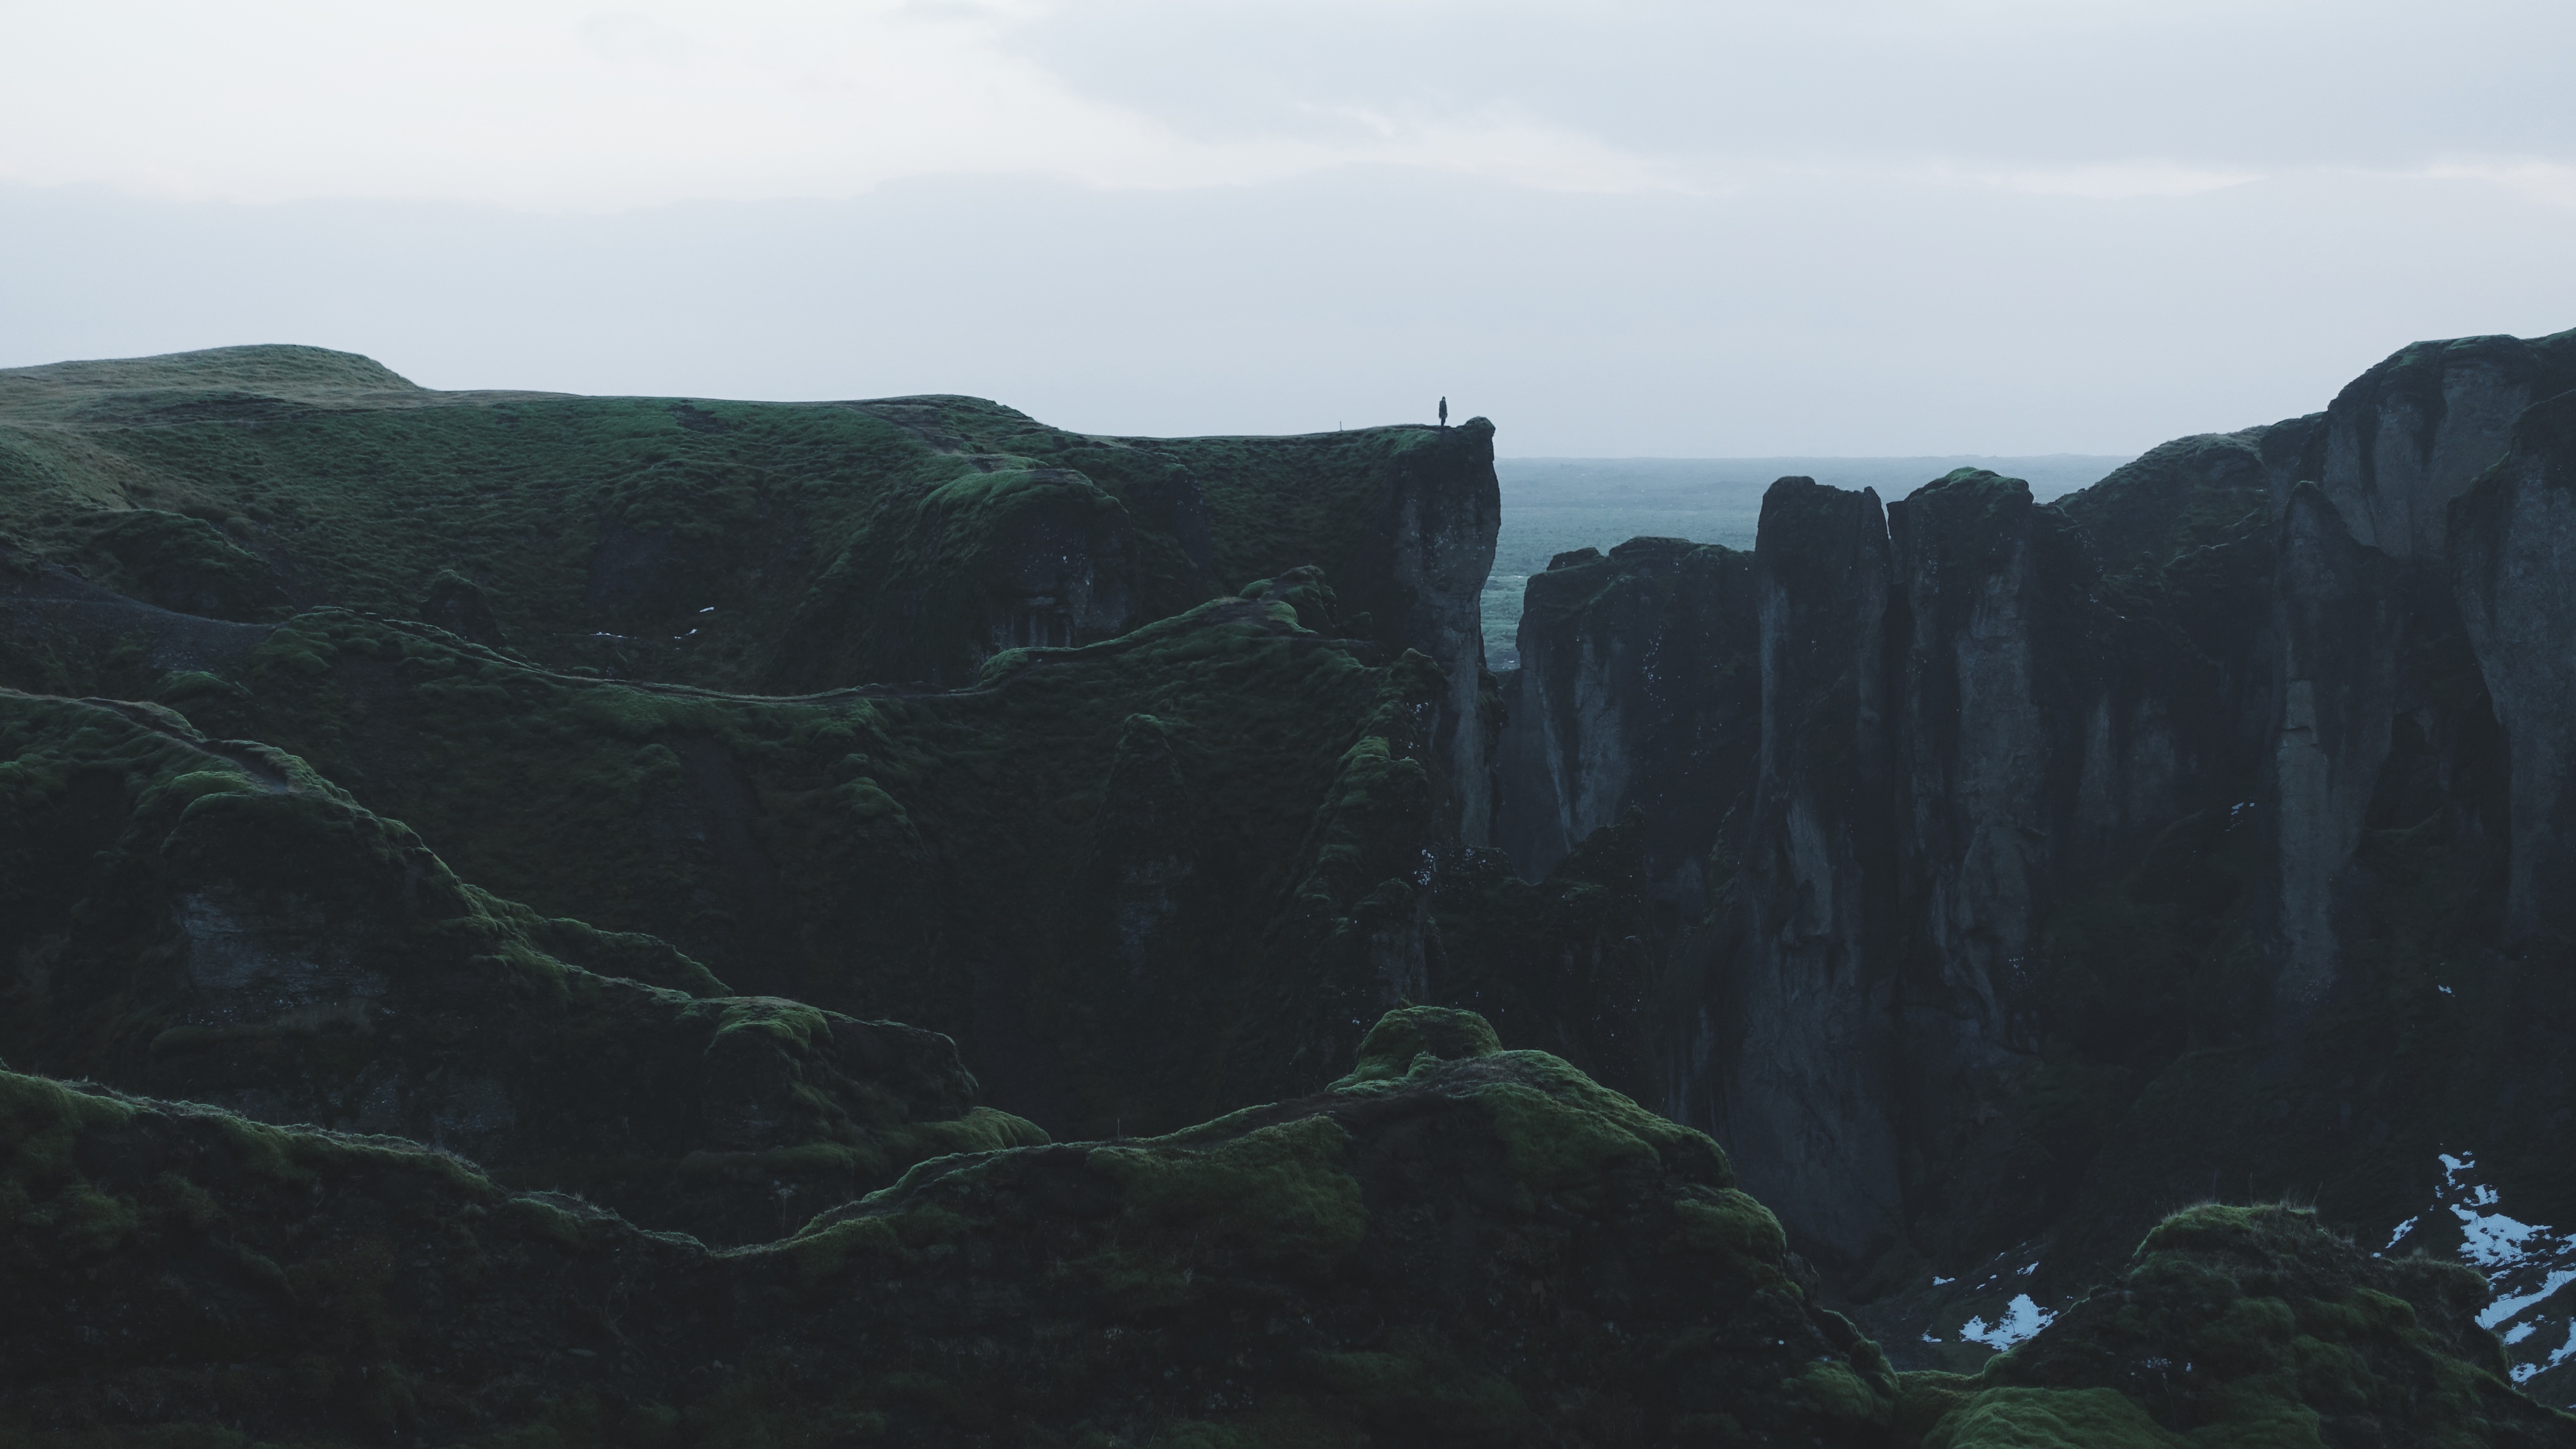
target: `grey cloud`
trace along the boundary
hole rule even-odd
[[[1205,137],[1279,135],[1331,142],[1357,133],[1354,111],[1411,122],[1494,113],[1525,114],[1645,155],[1826,164],[1928,157],[2056,165],[2157,158],[2203,165],[2406,167],[2456,153],[2576,158],[2576,109],[2565,102],[2576,10],[2556,0],[2460,0],[2431,11],[2417,0],[2246,0],[2239,4],[1806,3],[1357,3],[1347,0],[1261,6],[1192,0],[1104,0],[1061,9],[1011,42],[1082,89]]]

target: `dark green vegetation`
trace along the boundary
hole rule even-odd
[[[2090,1449],[2181,1449],[2185,1446],[2300,1444],[2472,1445],[2562,1443],[2572,1422],[2507,1388],[2502,1350],[2474,1321],[2486,1284],[2469,1269],[2419,1258],[2386,1260],[2364,1255],[2300,1209],[2200,1206],[2177,1214],[2151,1230],[2115,1283],[2078,1302],[2042,1335],[1989,1361],[1978,1375],[1907,1374],[1905,1421],[1922,1426],[1925,1449],[1994,1445],[2083,1445]]]
[[[2492,1339],[2463,1321],[2475,1278],[2428,1263],[2378,1265],[2289,1211],[2196,1209],[2159,1228],[2121,1284],[1977,1378],[1893,1374],[1877,1347],[1815,1301],[1775,1219],[1738,1189],[1719,1149],[1538,1052],[1501,1051],[1480,1017],[1418,1009],[1382,1019],[1329,1090],[1163,1137],[946,1157],[773,1243],[724,1253],[644,1232],[571,1198],[513,1195],[462,1162],[399,1141],[264,1127],[227,1115],[0,1073],[0,1276],[18,1305],[0,1345],[12,1368],[0,1425],[21,1444],[472,1443],[498,1445],[1062,1444],[1067,1445],[1653,1444],[2016,1445],[2568,1442],[2570,1424],[2507,1388]]]
[[[209,733],[289,750],[368,810],[416,828],[463,879],[547,915],[665,939],[737,987],[953,1033],[991,1087],[1052,1128],[1161,1130],[1334,1071],[1353,1017],[1382,1005],[1387,965],[1354,914],[1403,906],[1449,797],[1442,761],[1460,733],[1437,664],[1475,684],[1473,634],[1445,628],[1436,578],[1399,553],[1449,496],[1491,499],[1488,426],[1144,445],[1063,434],[966,398],[804,407],[420,392],[362,360],[301,349],[244,349],[135,363],[34,369],[0,377],[0,413],[51,470],[0,484],[22,538],[0,546],[8,604],[0,680],[34,691],[157,701]],[[269,561],[309,608],[225,622],[157,607],[173,601],[73,550],[66,501],[149,501],[225,519],[166,515],[187,538]],[[785,699],[689,687],[786,676],[799,688],[860,678],[938,678],[969,686],[943,694],[897,685]],[[1217,593],[1208,570],[1325,563],[1350,581],[1312,578]],[[1283,1019],[1261,995],[1282,979],[1299,985]],[[1305,992],[1318,970],[1358,995]]]
[[[608,933],[495,898],[457,880],[409,829],[374,816],[293,757],[260,745],[211,743],[166,708],[0,694],[0,945],[17,964],[0,1017],[0,1055],[17,1067],[230,1107],[258,1118],[397,1135],[464,1154],[518,1186],[579,1191],[645,1224],[728,1243],[772,1238],[824,1205],[852,1199],[928,1156],[1045,1140],[1031,1124],[981,1106],[949,1040],[908,1026],[858,1020],[772,997],[734,997],[702,966],[652,937]]]
[[[1477,608],[1499,526],[1489,424],[1258,440],[1087,438],[963,397],[804,405],[431,393],[341,354],[270,348],[0,373],[0,1046],[0,1181],[0,1296],[12,1303],[0,1438],[69,1444],[1614,1444],[2569,1443],[2571,1424],[2513,1393],[2549,1341],[2501,1357],[2470,1279],[2425,1261],[2364,1259],[2329,1229],[2421,1217],[2432,1154],[2510,1085],[2536,1136],[2478,1144],[2511,1199],[2558,1211],[2543,1145],[2564,1120],[2567,973],[2549,938],[2495,920],[2555,921],[2552,817],[2521,807],[2561,684],[2480,668],[2560,629],[2542,578],[2570,477],[2545,426],[2460,502],[2474,608],[2396,540],[2423,514],[2394,453],[2348,419],[2168,447],[2061,509],[1996,475],[1962,470],[1897,505],[1798,479],[1771,488],[1753,553],[1655,538],[1563,556],[1531,583],[1520,671],[1485,670]],[[2062,1316],[1974,1378],[1897,1374],[1889,1358],[1976,1367],[1956,1325],[2026,1286]],[[2553,376],[2499,343],[2382,390],[2476,419],[2468,364]],[[2183,1202],[2312,1195],[2321,1215],[2204,1207],[2155,1227]],[[2323,766],[2280,747],[2282,711],[2303,719]],[[1996,1271],[1928,1299],[1919,1284],[1989,1258]],[[2368,499],[2329,461],[2372,458]]]

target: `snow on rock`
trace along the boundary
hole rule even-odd
[[[2015,1295],[1997,1323],[1989,1326],[1981,1316],[1972,1318],[1960,1329],[1960,1336],[1964,1341],[1980,1343],[1999,1350],[2008,1348],[2033,1336],[2055,1319],[2056,1314],[2039,1307],[2027,1293]]]
[[[2438,1154],[2444,1175],[2429,1216],[2449,1215],[2461,1229],[2460,1257],[2486,1275],[2492,1298],[2477,1320],[2482,1327],[2500,1332],[2514,1362],[2512,1378],[2520,1385],[2576,1357],[2576,1293],[2560,1294],[2576,1280],[2576,1236],[2550,1226],[2525,1222],[2501,1211],[2501,1194],[2492,1185],[2477,1181],[2475,1153]],[[2413,1232],[2420,1219],[2412,1218],[2399,1225],[2390,1242],[2391,1249]]]

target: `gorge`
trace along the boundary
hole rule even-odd
[[[1963,469],[1894,501],[1787,477],[1770,486],[1751,552],[1656,537],[1562,555],[1528,582],[1514,670],[1489,669],[1479,611],[1501,510],[1488,420],[1263,439],[1091,437],[962,396],[805,405],[426,390],[354,355],[271,346],[0,371],[0,1131],[1,1277],[18,1303],[0,1424],[25,1443],[1925,1444],[2576,1444],[2576,1206],[2563,1144],[2576,1109],[2576,333],[2411,345],[2302,419],[2176,441],[2051,504],[2017,480]]]

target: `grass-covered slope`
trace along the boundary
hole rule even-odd
[[[812,689],[878,680],[969,681],[982,658],[1013,643],[1089,643],[1288,568],[1320,563],[1348,580],[1385,563],[1381,516],[1405,454],[1467,433],[1381,428],[1311,440],[1094,438],[1050,428],[1000,405],[960,396],[797,404],[422,390],[362,356],[269,345],[0,371],[0,529],[101,585],[167,608],[237,619],[278,619],[295,607],[334,605],[406,618],[452,608],[461,587],[491,637],[548,664],[713,686]]]
[[[2569,1445],[2576,1421],[2529,1404],[2502,1382],[2496,1341],[2467,1319],[2476,1284],[2437,1264],[2369,1259],[2290,1210],[2195,1208],[2151,1234],[2124,1277],[1976,1376],[1891,1373],[1879,1349],[1814,1300],[1810,1274],[1710,1140],[1651,1115],[1542,1052],[1504,1051],[1478,1016],[1417,1008],[1381,1019],[1330,1089],[1158,1138],[1039,1146],[939,1159],[775,1242],[725,1252],[646,1232],[570,1198],[513,1194],[464,1162],[399,1141],[259,1126],[229,1115],[0,1072],[0,1293],[45,1310],[0,1320],[0,1430],[12,1444],[686,1446],[967,1445],[1060,1446],[1849,1446],[1853,1449],[2103,1449],[2107,1446]]]
[[[1303,575],[1254,600],[1231,596],[1098,645],[997,656],[980,686],[947,693],[857,691],[792,699],[726,695],[550,672],[421,626],[319,610],[177,661],[197,667],[159,672],[165,642],[91,660],[72,688],[158,697],[214,735],[268,741],[297,755],[367,808],[416,830],[461,877],[542,913],[670,940],[738,987],[954,1034],[999,1101],[1085,1132],[1170,1128],[1224,1106],[1317,1084],[1340,1071],[1350,1016],[1367,1016],[1418,983],[1414,873],[1432,837],[1438,786],[1421,761],[1420,708],[1439,678],[1422,657],[1339,637],[1327,588]]]
[[[46,1312],[9,1314],[0,1342],[12,1370],[0,1421],[11,1442],[835,1445],[1885,1444],[1899,1390],[1876,1349],[1810,1300],[1772,1216],[1738,1190],[1713,1143],[1642,1111],[1542,1053],[1501,1051],[1479,1018],[1421,1010],[1381,1021],[1332,1090],[1165,1136],[945,1158],[775,1244],[716,1254],[562,1200],[514,1196],[462,1163],[402,1143],[260,1127],[229,1116],[0,1074],[0,1292]]]
[[[976,1087],[947,1039],[907,1026],[857,1020],[779,999],[734,997],[703,967],[659,941],[547,916],[465,885],[406,828],[368,812],[293,756],[253,743],[209,740],[167,709],[0,694],[0,957],[15,965],[0,993],[0,1053],[12,1066],[224,1106],[253,1118],[400,1135],[469,1155],[519,1186],[581,1190],[647,1224],[729,1242],[771,1237],[815,1210],[879,1186],[925,1156],[1044,1139],[1026,1123],[975,1104]]]

